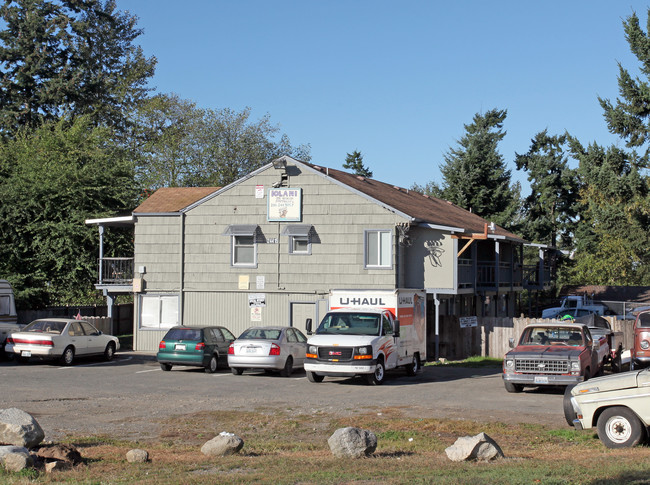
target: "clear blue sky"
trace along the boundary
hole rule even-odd
[[[199,107],[240,109],[251,107],[254,120],[266,114],[294,144],[311,144],[312,163],[341,169],[346,154],[358,149],[376,179],[404,187],[441,180],[439,168],[445,154],[462,137],[474,114],[494,108],[507,109],[506,136],[499,150],[526,194],[526,178],[514,166],[515,153],[526,153],[534,134],[547,128],[552,135],[568,131],[586,144],[594,141],[606,145],[624,143],[608,132],[596,97],[617,98],[617,61],[635,72],[637,64],[624,37],[621,21],[635,11],[645,27],[649,3],[632,0],[464,1],[270,0],[117,0],[117,7],[137,15],[144,34],[137,40],[148,56],[155,55],[159,62],[152,84],[158,92],[173,93],[196,102]]]

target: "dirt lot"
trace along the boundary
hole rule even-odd
[[[169,418],[205,411],[231,410],[273,413],[275,409],[301,416],[320,413],[343,417],[365,412],[382,413],[386,409],[398,410],[406,416],[514,423],[535,423],[557,428],[567,427],[562,414],[562,391],[558,389],[531,390],[520,394],[509,394],[504,390],[499,368],[482,369],[427,367],[416,377],[407,377],[403,371],[390,372],[384,386],[366,386],[362,379],[327,378],[320,384],[309,383],[303,372],[296,372],[289,379],[252,371],[236,377],[226,369],[211,375],[194,368],[175,368],[170,372],[162,372],[152,356],[127,352],[119,354],[113,362],[83,361],[71,367],[37,362],[25,364],[0,361],[1,408],[16,407],[34,415],[46,432],[46,439],[55,440],[70,434],[107,434],[124,438],[140,439],[155,438],[159,433],[161,423]]]

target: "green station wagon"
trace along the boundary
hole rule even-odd
[[[200,327],[177,326],[171,328],[160,343],[157,359],[163,371],[170,371],[173,365],[194,366],[203,367],[207,373],[214,373],[220,367],[227,367],[228,347],[236,338],[227,328],[218,326]]]

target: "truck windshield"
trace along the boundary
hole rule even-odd
[[[578,329],[572,328],[548,327],[533,327],[523,334],[520,345],[558,345],[579,346],[583,345],[582,335]]]
[[[380,327],[380,314],[364,313],[328,313],[321,322],[315,334],[335,334],[358,335],[379,335]]]

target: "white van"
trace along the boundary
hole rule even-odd
[[[21,327],[17,325],[17,316],[13,291],[10,283],[6,280],[0,280],[0,351],[4,351],[4,348],[7,336],[12,332],[18,331]]]
[[[307,319],[308,345],[304,368],[310,382],[322,382],[325,376],[347,376],[364,375],[369,384],[378,385],[384,381],[386,370],[403,367],[409,375],[415,375],[419,370],[422,362],[426,360],[426,292],[407,289],[390,290],[331,290],[329,300],[329,310],[313,333],[311,319]]]

